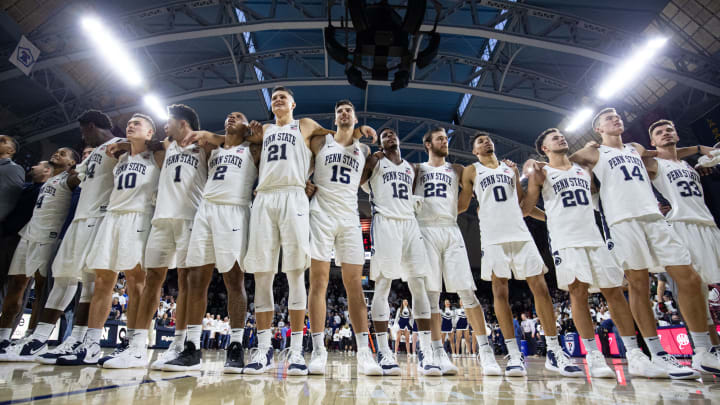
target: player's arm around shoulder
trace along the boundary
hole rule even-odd
[[[248,125],[250,129],[250,134],[245,137],[247,141],[253,144],[262,144],[264,135],[264,133],[271,124],[262,124],[256,120],[252,120]]]
[[[458,213],[465,212],[468,208],[472,199],[473,190],[473,186],[474,180],[476,176],[476,170],[474,165],[469,165],[464,168],[460,177],[460,185],[461,189],[459,193],[458,202]]]
[[[380,151],[372,154],[367,157],[361,178],[360,183],[361,185],[368,181],[372,174],[380,159],[384,158],[384,154]]]
[[[593,141],[589,142],[581,149],[572,154],[569,158],[571,162],[576,163],[590,171],[591,171],[597,163],[599,158],[599,152],[600,144]]]
[[[528,187],[524,198],[521,202],[521,208],[524,216],[528,216],[532,214],[540,197],[540,195],[545,178],[545,173],[543,167],[547,164],[531,160],[533,169],[528,178]]]
[[[250,152],[256,167],[258,167],[260,162],[262,147],[260,144],[251,143],[250,146]]]

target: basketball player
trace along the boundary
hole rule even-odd
[[[251,134],[246,116],[240,112],[230,112],[225,121],[225,137],[202,131],[198,143],[202,146],[209,144],[212,149],[209,159],[209,174],[203,193],[203,197],[194,220],[187,260],[189,270],[188,303],[207,303],[207,294],[214,268],[218,269],[226,285],[228,304],[231,326],[231,342],[226,354],[224,373],[242,373],[244,366],[244,349],[242,345],[247,307],[247,300],[244,282],[244,275],[241,267],[246,251],[253,185],[257,178],[261,145],[249,143],[245,137]],[[189,305],[187,309],[187,340],[180,356],[164,363],[162,369],[166,371],[180,371],[199,368],[201,364],[201,340],[204,305]]]
[[[585,373],[578,367],[573,365],[569,357],[560,347],[558,340],[553,307],[544,276],[547,270],[523,219],[520,204],[524,197],[524,191],[519,185],[519,173],[516,164],[507,160],[499,162],[494,152],[494,144],[488,133],[479,131],[473,139],[473,152],[479,161],[465,168],[463,172],[459,206],[461,211],[466,210],[474,193],[479,203],[478,214],[480,226],[482,254],[482,278],[492,283],[495,310],[503,335],[507,337],[514,336],[512,315],[508,300],[508,279],[513,276],[519,280],[526,280],[533,294],[535,307],[546,335],[548,347],[545,368],[568,377],[582,377]],[[505,376],[526,376],[526,368],[515,339],[505,339],[510,356],[505,371]],[[544,220],[542,212],[534,208],[532,215]]]
[[[310,173],[311,153],[309,142],[312,137],[330,133],[309,117],[295,121],[293,114],[295,103],[292,91],[283,87],[275,87],[272,92],[271,101],[276,123],[263,125],[255,121],[249,123],[253,133],[250,142],[261,140],[262,148],[257,195],[253,203],[250,221],[250,232],[254,237],[249,239],[248,251],[244,261],[245,272],[255,274],[255,302],[257,325],[258,347],[252,350],[250,362],[244,367],[244,373],[261,374],[272,367],[271,325],[274,314],[274,301],[272,287],[274,276],[278,270],[280,247],[283,253],[282,270],[287,276],[289,290],[288,305],[292,332],[290,348],[287,358],[289,364],[287,370],[288,375],[306,375],[308,370],[302,355],[303,324],[307,303],[307,296],[304,281],[304,272],[310,264],[309,202],[304,190]]]
[[[33,361],[48,350],[46,342],[54,326],[42,324],[37,332],[38,336],[42,337],[47,334],[44,339],[38,339],[38,344],[28,345],[28,350],[22,350],[27,341],[10,346],[10,335],[15,318],[22,309],[23,297],[31,278],[35,278],[35,286],[36,296],[45,286],[48,271],[56,246],[57,239],[69,208],[72,192],[80,182],[76,176],[70,177],[68,170],[80,159],[77,152],[69,148],[60,148],[51,157],[48,162],[52,170],[51,176],[40,189],[30,221],[19,231],[21,238],[15,251],[8,273],[8,292],[3,303],[0,319],[0,361]],[[33,306],[33,312],[38,313],[42,310],[39,305],[41,301],[38,295]]]
[[[82,189],[73,221],[68,228],[52,263],[53,287],[47,299],[36,329],[38,333],[31,335],[20,353],[32,353],[45,344],[57,321],[74,298],[78,287],[78,281],[82,279],[82,289],[71,337],[55,348],[37,357],[40,362],[51,364],[60,356],[72,353],[80,347],[86,332],[90,302],[93,293],[94,275],[88,271],[86,260],[92,247],[95,236],[105,214],[113,182],[112,170],[118,160],[106,156],[105,149],[110,145],[123,140],[114,136],[111,131],[112,125],[110,118],[105,114],[96,110],[88,110],[78,117],[83,140],[86,145],[96,148],[75,170],[71,170],[68,182],[74,183],[81,179],[80,185]]]
[[[673,122],[668,120],[661,120],[652,124],[649,129],[651,144],[657,148],[658,156],[647,161],[646,168],[654,186],[670,203],[672,208],[665,217],[688,249],[694,266],[703,282],[702,291],[707,302],[708,294],[706,285],[720,283],[720,232],[705,202],[699,175],[686,161],[679,160],[677,145],[679,138]],[[709,352],[720,360],[720,341],[710,315],[708,306],[706,305],[708,328],[713,346]],[[701,360],[705,355],[698,349],[693,361],[693,368],[717,374],[720,370]]]
[[[416,215],[426,247],[426,251],[432,270],[428,295],[431,303],[433,352],[437,363],[446,375],[456,375],[458,370],[449,359],[443,347],[441,336],[440,292],[444,281],[446,292],[458,294],[465,325],[464,332],[470,353],[474,353],[467,329],[467,319],[477,332],[476,336],[480,350],[479,357],[485,375],[501,375],[501,371],[495,359],[493,351],[485,334],[485,323],[483,309],[475,294],[476,287],[473,278],[463,237],[457,224],[459,185],[464,167],[458,164],[452,164],[445,161],[448,151],[448,138],[444,129],[437,127],[429,130],[423,137],[423,143],[428,155],[428,162],[416,165],[415,195],[424,199],[420,210]],[[458,323],[456,330],[462,330]]]
[[[415,198],[412,189],[415,173],[412,166],[401,158],[398,136],[393,129],[387,128],[380,130],[381,152],[370,156],[366,162],[361,183],[369,181],[371,200],[373,207],[372,233],[373,253],[370,268],[370,278],[376,282],[371,311],[378,343],[378,361],[385,375],[398,375],[401,371],[387,343],[387,335],[389,315],[389,305],[388,301],[392,280],[400,278],[407,283],[412,296],[413,317],[417,323],[419,332],[418,373],[428,376],[440,376],[442,372],[433,357],[431,342],[431,306],[428,297],[428,279],[431,275],[431,270],[427,260],[423,238],[414,214]]]
[[[680,309],[696,347],[698,364],[702,370],[706,366],[717,369],[717,359],[711,355],[706,355],[711,347],[705,317],[706,311],[700,276],[692,269],[690,255],[679,236],[674,232],[660,212],[657,201],[653,193],[643,159],[647,160],[656,154],[635,143],[623,144],[624,123],[613,107],[600,110],[592,122],[593,131],[602,136],[602,145],[588,145],[571,156],[571,161],[591,169],[599,182],[600,207],[609,227],[609,239],[613,240],[611,252],[624,271],[629,284],[629,296],[631,310],[652,355],[652,362],[664,370],[669,377],[675,379],[695,379],[700,375],[697,371],[682,366],[670,355],[665,352],[658,337],[649,296],[649,284],[648,269],[665,269],[678,285]],[[678,157],[688,156],[701,148],[678,149]],[[636,349],[631,345],[627,345],[629,350]]]
[[[601,291],[607,302],[613,319],[620,332],[623,342],[635,340],[635,331],[631,312],[622,290],[624,274],[608,251],[596,224],[591,197],[592,177],[589,170],[568,159],[568,145],[562,133],[555,127],[542,132],[535,142],[538,153],[548,158],[549,164],[534,162],[529,175],[528,191],[522,204],[524,213],[529,213],[542,195],[546,214],[549,236],[556,265],[556,274],[559,288],[569,291],[573,321],[588,352],[586,358],[591,376],[599,378],[615,378],[615,374],[607,365],[603,355],[595,342],[595,334],[588,304],[588,290]],[[663,370],[649,362],[639,349],[631,349],[627,356],[629,373],[634,376],[657,377],[664,375]]]
[[[97,364],[102,356],[100,342],[105,322],[108,317],[118,273],[123,272],[127,280],[128,298],[127,324],[130,329],[134,327],[145,278],[145,273],[142,266],[145,246],[150,230],[150,223],[164,151],[151,152],[146,144],[155,136],[155,124],[149,116],[135,113],[128,122],[126,132],[130,147],[129,152],[120,156],[114,170],[114,185],[107,208],[108,213],[97,232],[92,251],[88,254],[87,266],[96,273],[95,286],[91,302],[87,333],[83,343],[74,354],[59,357],[56,363],[61,365],[80,364]],[[146,350],[147,335],[142,339],[131,334],[129,349],[104,359],[101,365],[105,368],[123,368],[146,367],[148,362]],[[117,143],[106,149],[107,156],[114,156],[117,151],[125,148],[126,143]]]
[[[343,282],[347,293],[349,317],[354,330],[357,344],[357,372],[366,375],[382,375],[382,370],[374,360],[368,341],[369,335],[367,311],[361,282],[362,268],[365,262],[363,242],[358,210],[357,192],[365,162],[370,151],[368,147],[357,140],[360,131],[354,130],[357,121],[354,106],[349,100],[339,100],[335,106],[335,123],[338,131],[333,135],[315,136],[309,141],[315,164],[313,181],[316,189],[310,204],[311,259],[309,301],[309,317],[313,343],[313,352],[308,366],[310,374],[325,374],[327,352],[324,346],[324,333],[326,313],[326,299],[331,255],[334,249],[336,265],[341,266]]]

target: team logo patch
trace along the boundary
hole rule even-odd
[[[565,339],[565,343],[566,349],[569,353],[573,353],[574,349],[574,341],[570,339]]]
[[[559,255],[559,251],[555,251],[554,253],[553,251],[554,261],[555,266],[559,266],[562,262],[562,260],[560,256]]]
[[[608,240],[607,243],[607,248],[608,250],[612,250],[614,247],[615,246],[613,241],[612,240]]]
[[[290,129],[293,130],[297,130],[298,128],[298,126],[293,124],[293,125],[290,126]]]
[[[355,155],[359,155],[360,153],[360,152],[358,148],[354,148],[353,152]]]
[[[410,168],[406,168],[405,173],[409,175],[412,172]]]
[[[511,170],[508,168],[506,168],[502,171],[504,171],[504,173],[511,173]]]
[[[237,153],[244,153],[245,147],[240,146],[240,148],[239,146],[236,150]]]

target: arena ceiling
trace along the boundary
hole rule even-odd
[[[565,0],[505,1],[499,0],[429,1],[422,30],[430,31],[436,21],[441,40],[438,55],[428,67],[414,68],[407,88],[392,92],[389,82],[370,81],[367,91],[348,85],[343,66],[327,55],[322,34],[330,19],[336,27],[345,13],[343,1],[267,0],[242,1],[234,0],[154,1],[139,0],[80,2],[23,0],[2,2],[0,44],[0,132],[19,137],[25,151],[41,151],[43,144],[77,144],[78,132],[75,118],[86,108],[105,110],[121,128],[130,112],[147,110],[141,97],[151,91],[167,103],[183,102],[198,110],[203,128],[220,131],[226,113],[241,110],[251,119],[272,120],[265,89],[284,84],[295,90],[298,117],[311,116],[330,127],[334,102],[344,97],[353,100],[361,121],[377,127],[392,125],[400,131],[409,161],[421,159],[420,139],[429,126],[438,124],[453,128],[451,146],[455,160],[470,160],[468,139],[475,128],[494,132],[500,154],[520,161],[532,154],[532,141],[543,128],[565,125],[581,105],[599,105],[595,95],[603,78],[635,48],[660,34],[671,39],[638,80],[606,104],[617,107],[628,122],[641,128],[650,117],[661,115],[677,120],[682,129],[720,101],[720,2],[711,0],[637,0],[575,1]],[[78,23],[86,15],[98,15],[124,42],[142,69],[146,84],[140,89],[128,87],[98,55]],[[23,34],[42,52],[30,76],[26,76],[7,60]],[[591,136],[585,128],[572,135],[573,145],[582,145]],[[430,39],[424,34],[419,47],[423,48]],[[352,34],[347,41],[352,49]]]

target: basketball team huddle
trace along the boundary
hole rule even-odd
[[[0,361],[32,361],[61,365],[99,365],[105,368],[145,368],[174,372],[202,368],[201,331],[213,269],[219,270],[226,286],[231,332],[224,373],[262,374],[281,365],[289,376],[326,373],[325,337],[326,297],[331,260],[340,267],[357,346],[357,371],[364,375],[401,375],[401,369],[389,345],[390,295],[393,279],[407,283],[411,296],[411,307],[403,306],[402,318],[413,317],[418,330],[417,373],[430,377],[460,373],[443,348],[444,316],[440,307],[440,292],[456,293],[461,301],[463,319],[473,328],[479,349],[477,359],[484,375],[526,376],[526,364],[515,339],[506,339],[508,354],[504,370],[498,363],[486,334],[485,319],[457,218],[477,198],[482,255],[481,279],[492,283],[495,316],[505,337],[515,336],[507,286],[510,278],[527,281],[547,341],[546,369],[566,377],[585,377],[584,367],[577,366],[559,344],[551,297],[543,275],[548,271],[523,218],[529,216],[547,222],[559,288],[569,291],[573,320],[586,349],[589,374],[595,378],[616,378],[596,343],[587,294],[601,291],[626,348],[629,374],[651,378],[694,379],[702,373],[720,373],[720,342],[707,310],[707,284],[720,282],[720,232],[704,201],[698,172],[681,158],[703,154],[703,166],[720,165],[720,150],[703,146],[680,148],[673,122],[661,119],[648,129],[653,150],[622,141],[623,121],[613,108],[604,109],[593,119],[592,128],[602,139],[570,155],[564,134],[552,127],[537,137],[536,149],[546,160],[532,162],[526,191],[521,185],[517,164],[496,158],[492,135],[478,131],[471,144],[478,161],[466,167],[448,162],[448,136],[443,128],[431,128],[422,139],[429,160],[414,164],[402,159],[399,135],[394,129],[359,126],[352,102],[343,99],[335,104],[335,131],[326,129],[310,118],[295,119],[293,91],[279,86],[272,91],[273,125],[250,121],[240,111],[227,114],[224,136],[201,130],[196,112],[182,103],[169,106],[164,140],[159,139],[153,118],[137,113],[128,120],[125,139],[112,136],[109,117],[92,109],[78,118],[85,144],[95,148],[82,162],[70,148],[60,148],[49,160],[54,173],[41,190],[30,222],[24,228],[10,268],[10,291],[0,318]],[[695,347],[691,366],[682,365],[662,348],[651,306],[648,272],[667,272],[677,285],[680,308]],[[173,343],[150,364],[147,346],[148,334],[168,268],[178,270],[177,320]],[[32,277],[47,277],[49,267],[55,281],[33,332],[13,343],[10,339],[11,323],[21,309],[22,294]],[[119,272],[127,277],[129,342],[106,356],[99,347]],[[369,193],[372,210],[370,278],[375,284],[369,311],[377,342],[371,346],[368,313],[360,278],[365,260],[357,197],[360,186]],[[291,345],[277,356],[270,341],[274,312],[273,281],[278,270],[287,276]],[[80,287],[81,292],[71,336],[51,350],[47,342],[57,321]],[[253,274],[257,345],[245,355],[243,338],[247,306],[244,273]],[[75,216],[59,246],[57,239],[68,210],[73,189],[82,187]],[[308,362],[303,355],[303,322],[307,312],[314,346]],[[652,186],[673,206],[666,217],[661,214]],[[652,356],[646,356],[637,344],[636,323]],[[359,140],[365,136],[380,144],[375,153]],[[596,226],[595,210],[600,209],[606,227]],[[305,271],[310,267],[310,288],[305,290]],[[628,299],[622,287],[627,280]]]

